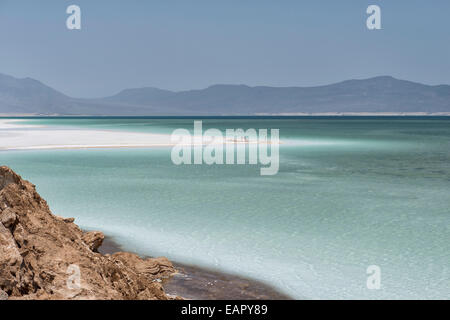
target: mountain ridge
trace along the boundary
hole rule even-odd
[[[405,80],[400,80],[390,76],[380,76],[364,79],[352,79],[326,85],[307,87],[294,87],[249,86],[242,84],[215,84],[203,89],[180,91],[173,91],[150,87],[124,89],[116,94],[108,97],[91,99],[70,97],[32,78],[15,78],[11,76],[0,74],[0,114],[78,115],[228,115],[283,114],[304,113],[308,114],[321,113],[450,113],[450,85],[428,85]]]

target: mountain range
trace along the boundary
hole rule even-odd
[[[127,116],[150,115],[244,115],[267,114],[324,113],[391,113],[450,113],[450,85],[440,85],[432,86],[398,79],[388,76],[383,76],[360,80],[350,80],[328,85],[312,87],[280,87],[236,85],[215,85],[199,90],[180,91],[176,92],[148,87],[124,90],[113,96],[95,99],[74,98],[61,93],[37,80],[29,78],[21,79],[6,75],[0,74],[0,114],[59,115],[123,115]]]

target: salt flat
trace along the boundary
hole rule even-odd
[[[0,150],[55,149],[94,148],[149,147],[171,146],[175,144],[170,141],[170,135],[164,134],[138,133],[122,131],[82,129],[66,129],[22,124],[20,120],[6,120],[0,120]]]
[[[260,141],[230,139],[218,136],[212,139],[208,137],[192,136],[191,142],[171,140],[171,135],[167,134],[144,133],[114,130],[84,129],[69,129],[66,127],[50,127],[39,125],[23,124],[21,119],[4,119],[0,121],[0,150],[29,150],[52,149],[118,148],[138,148],[161,147],[168,147],[178,145],[189,145],[193,146],[197,145],[218,144],[249,144],[260,143]]]

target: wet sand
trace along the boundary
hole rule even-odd
[[[189,299],[196,300],[289,300],[292,298],[263,283],[256,280],[248,279],[233,275],[182,264],[172,261],[179,273],[163,281],[163,286],[167,294],[179,296]],[[117,243],[110,237],[106,237],[102,245],[98,251],[103,254],[111,254],[116,252],[123,251],[118,243]]]

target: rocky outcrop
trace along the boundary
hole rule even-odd
[[[105,239],[101,232],[83,232],[74,222],[74,218],[62,218],[52,214],[47,204],[36,191],[34,186],[6,167],[0,167],[0,299],[82,299],[169,299],[158,280],[175,272],[171,263],[166,258],[144,259],[134,254],[122,252],[111,255],[102,255],[96,251]]]
[[[98,231],[93,231],[91,232],[87,232],[82,236],[82,240],[86,243],[93,252],[98,252],[98,248],[102,245],[103,242],[105,237],[103,233]]]

